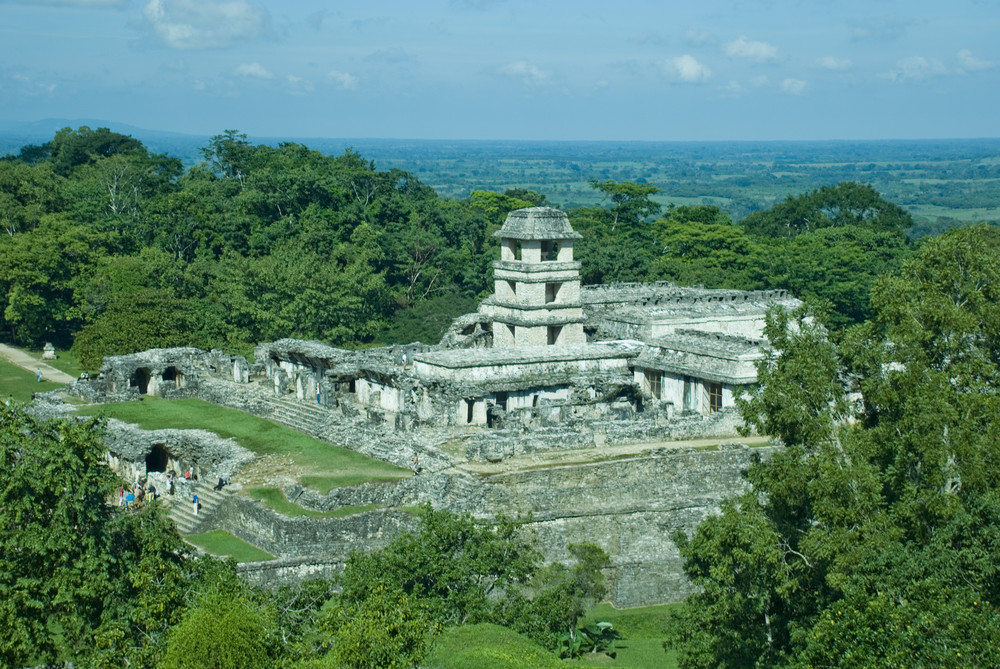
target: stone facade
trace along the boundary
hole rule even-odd
[[[801,303],[782,291],[744,291],[678,287],[668,283],[580,286],[579,262],[573,260],[573,241],[579,237],[562,211],[538,206],[512,212],[500,231],[501,258],[494,263],[495,289],[475,313],[458,318],[440,343],[351,352],[306,342],[284,340],[257,348],[256,360],[263,361],[276,395],[290,393],[347,413],[364,414],[403,430],[454,428],[517,429],[525,433],[560,425],[582,427],[588,442],[625,420],[640,432],[664,428],[664,424],[681,417],[703,416],[705,436],[724,436],[732,421],[707,420],[715,412],[732,411],[739,386],[756,383],[754,362],[762,356],[764,317],[770,307],[793,309]],[[474,452],[505,453],[505,449],[479,444]]]

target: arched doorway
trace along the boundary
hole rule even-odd
[[[147,472],[165,472],[167,469],[169,454],[164,443],[155,443],[151,451],[147,454],[145,459]]]

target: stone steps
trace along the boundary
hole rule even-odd
[[[169,515],[182,535],[194,534],[198,532],[203,523],[208,520],[218,507],[231,493],[223,491],[215,491],[212,485],[198,481],[177,483],[174,496],[164,495],[160,497],[169,507]],[[196,492],[199,499],[199,511],[197,515],[194,513],[192,497]]]
[[[314,435],[319,434],[330,420],[330,411],[320,405],[292,398],[283,398],[272,401],[273,412],[271,418],[276,421],[294,429]]]

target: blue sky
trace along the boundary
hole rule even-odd
[[[255,136],[378,138],[611,140],[729,140],[996,137],[1000,106],[1000,3],[995,0],[787,0],[614,1],[436,0],[380,1],[116,0],[0,0],[0,120],[97,118],[155,129],[212,135],[230,127]]]

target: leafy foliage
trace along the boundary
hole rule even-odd
[[[101,422],[37,421],[17,407],[0,406],[0,507],[5,511],[0,516],[0,625],[6,632],[0,640],[0,659],[5,666],[22,666],[66,660],[89,661],[96,666],[118,666],[122,660],[148,667],[162,649],[164,634],[184,610],[188,589],[226,574],[214,560],[189,561],[182,540],[157,504],[151,504],[138,511],[120,512],[108,503],[120,483],[105,465]]]
[[[821,328],[800,320],[798,330],[773,316],[768,325],[781,356],[761,362],[761,389],[740,403],[748,422],[782,437],[786,447],[769,461],[757,463],[747,472],[752,491],[725,504],[720,515],[704,522],[692,538],[676,536],[691,580],[702,587],[672,625],[672,642],[680,647],[681,666],[859,666],[911,664],[921,666],[987,666],[996,664],[1000,628],[995,555],[1000,464],[997,386],[1000,352],[996,338],[1000,283],[1000,230],[979,226],[948,233],[925,244],[899,275],[882,278],[873,289],[873,320],[852,330],[839,347],[827,342]],[[861,399],[853,417],[847,412],[846,391],[858,391]]]
[[[273,633],[275,623],[273,610],[255,599],[236,578],[226,584],[219,583],[202,593],[188,609],[179,623],[170,630],[165,654],[158,666],[162,669],[251,669],[272,667],[278,650]]]
[[[790,196],[783,202],[776,205],[769,210],[751,213],[742,222],[742,226],[750,234],[762,237],[793,237],[799,234],[830,227],[860,226],[878,232],[896,232],[912,226],[912,218],[905,210],[884,200],[872,186],[853,182],[845,182],[832,186],[826,186],[796,197]]]

